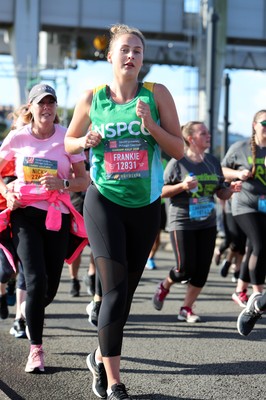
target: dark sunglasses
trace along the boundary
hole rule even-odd
[[[266,126],[266,120],[262,121],[258,121],[262,126]]]

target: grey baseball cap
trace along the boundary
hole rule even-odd
[[[39,103],[44,97],[48,95],[52,96],[55,100],[57,103],[57,98],[55,90],[50,86],[45,84],[36,84],[31,90],[28,97],[29,103],[35,102],[33,103]]]

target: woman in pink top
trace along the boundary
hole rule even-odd
[[[8,162],[14,158],[17,179],[12,190],[7,187],[0,175],[0,193],[6,198],[8,209],[6,213],[10,218],[13,243],[24,270],[27,292],[25,313],[28,327],[28,336],[31,342],[30,353],[25,370],[27,372],[44,371],[42,340],[45,307],[52,302],[56,294],[59,284],[64,261],[67,257],[68,242],[70,237],[71,219],[70,199],[69,191],[81,191],[86,190],[88,183],[84,162],[84,154],[71,155],[64,150],[64,140],[66,129],[60,125],[57,113],[57,97],[53,88],[45,84],[40,84],[33,87],[29,93],[28,104],[29,110],[24,116],[26,125],[19,129],[12,130],[4,140],[0,150],[0,173]],[[73,173],[73,178],[69,179],[71,169]]]

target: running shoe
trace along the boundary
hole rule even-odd
[[[14,336],[16,338],[26,338],[26,327],[25,320],[21,318],[19,319],[14,320],[13,325],[10,330],[10,334]]]
[[[248,300],[246,308],[242,311],[238,317],[237,322],[237,327],[239,334],[243,336],[247,336],[250,334],[254,327],[256,323],[262,316],[263,312],[257,311],[255,308],[255,304],[257,301],[262,295],[263,294],[256,292],[258,293],[253,293]]]
[[[220,273],[221,276],[223,277],[227,277],[231,264],[232,263],[226,260],[224,260],[221,266]]]
[[[45,371],[44,366],[44,353],[41,345],[39,346],[31,346],[30,354],[29,355],[27,364],[25,370],[25,372],[43,372]]]
[[[7,319],[9,314],[7,300],[7,295],[5,294],[0,296],[0,319],[5,320],[3,319]]]
[[[132,399],[127,393],[127,391],[124,384],[120,383],[119,384],[115,384],[111,386],[111,390],[112,390],[111,394],[107,397],[107,400],[132,400]]]
[[[79,297],[80,293],[80,283],[78,279],[74,278],[72,279],[71,280],[71,286],[70,293],[72,297]]]
[[[232,294],[232,297],[233,301],[241,307],[246,307],[248,300],[247,290],[245,289],[241,292],[236,292]]]
[[[162,309],[164,302],[165,299],[169,292],[169,290],[164,288],[163,283],[161,281],[157,288],[153,297],[152,302],[155,309],[159,311]]]
[[[98,323],[98,318],[100,310],[101,305],[101,301],[91,301],[86,308],[86,311],[89,316],[88,319],[89,323],[94,326],[97,327]]]
[[[6,290],[7,296],[7,304],[10,306],[14,306],[16,302],[16,280],[14,279],[10,279],[7,284]]]
[[[93,379],[92,388],[95,395],[100,398],[105,399],[107,398],[107,377],[105,369],[103,363],[96,364],[95,357],[96,350],[92,353],[90,353],[87,357],[86,361],[88,368],[89,368],[93,375]]]
[[[181,307],[180,311],[177,317],[178,320],[181,321],[185,321],[189,323],[193,323],[200,322],[201,320],[201,319],[198,315],[194,314],[191,308],[187,307]]]
[[[87,275],[83,277],[83,281],[86,287],[87,291],[88,294],[92,296],[96,295],[95,294],[95,274],[91,275],[88,275],[87,273]]]
[[[146,263],[146,269],[153,270],[157,268],[155,263],[154,258],[148,258],[147,262]]]

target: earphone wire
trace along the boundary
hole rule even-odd
[[[220,179],[225,180],[224,176],[218,175],[214,169],[213,165],[211,163],[207,158],[205,160],[205,158],[199,151],[198,153],[200,158],[204,164],[207,168],[210,173],[210,174],[214,174]],[[196,147],[197,147],[196,143],[195,146]]]

